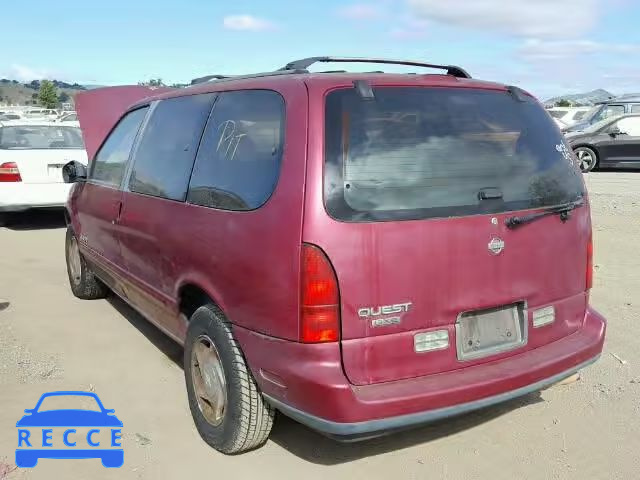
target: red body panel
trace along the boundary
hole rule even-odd
[[[151,87],[131,85],[127,86],[106,87],[78,93],[75,97],[75,104],[82,130],[88,159],[91,160],[109,132],[125,111],[134,103],[143,98],[160,93],[175,90],[165,87]]]
[[[85,183],[76,185],[71,194],[71,203],[76,214],[72,216],[78,237],[82,246],[91,248],[93,254],[115,263],[121,263],[121,256],[119,243],[116,231],[115,220],[121,205],[122,191],[117,189],[96,184]]]
[[[365,78],[375,85],[394,85],[474,88],[504,90],[504,86],[446,76],[371,75],[286,75],[198,85],[187,93],[266,88],[278,91],[286,102],[286,135],[280,177],[272,197],[258,210],[241,212],[226,211],[96,186],[88,182],[75,187],[70,204],[73,225],[80,239],[88,237],[88,245],[81,241],[83,254],[114,277],[106,280],[114,290],[176,340],[183,342],[187,328],[179,312],[181,289],[190,284],[208,293],[234,325],[234,331],[261,390],[270,397],[302,411],[335,422],[361,422],[464,403],[513,390],[566,371],[597,356],[602,350],[605,320],[589,308],[586,288],[587,244],[591,230],[589,203],[573,211],[566,223],[553,214],[514,231],[504,228],[505,214],[397,222],[349,223],[336,221],[327,214],[323,201],[324,137],[324,98],[328,90],[352,86],[353,79]],[[335,270],[340,290],[341,312],[341,341],[312,345],[299,343],[301,242],[316,244],[326,253]],[[528,304],[528,344],[515,350],[467,362],[457,360],[454,326],[459,313],[520,302]],[[101,93],[96,102],[89,101],[90,92],[77,104],[91,157],[127,103],[137,100],[133,94],[117,107],[111,105],[111,126],[97,114],[94,126],[85,109],[110,103]],[[412,304],[398,325],[375,328],[358,314],[359,308],[408,303]],[[414,334],[436,329],[448,329],[451,346],[446,349],[417,355],[413,347]],[[553,304],[557,321],[535,330],[531,324],[532,310]],[[488,244],[494,236],[504,240],[506,249],[499,255],[490,254]],[[161,99],[182,94],[176,90],[154,98]]]
[[[514,355],[507,361],[495,361],[446,373],[436,374],[375,385],[353,386],[345,377],[341,368],[338,344],[307,345],[268,338],[238,327],[235,333],[242,345],[261,390],[267,395],[314,416],[340,423],[354,423],[420,412],[464,403],[511,391],[566,371],[599,355],[602,350],[606,326],[604,319],[595,310],[589,309],[579,330],[572,335],[534,350]]]
[[[291,205],[303,205],[306,145],[306,114],[307,92],[303,82],[288,82],[282,88],[272,87],[286,99],[286,126],[285,145],[280,174],[281,179],[269,201],[258,210],[243,212],[224,211],[128,192],[122,192],[123,208],[118,220],[116,209],[106,223],[115,222],[114,235],[105,233],[111,242],[117,237],[122,253],[121,260],[113,260],[126,274],[126,297],[136,308],[177,339],[184,340],[185,326],[180,318],[178,308],[180,288],[188,284],[195,285],[207,292],[236,324],[280,338],[298,339],[298,332],[300,247],[302,226],[302,208],[290,209]],[[100,187],[88,183],[80,186],[79,201],[84,203],[82,190],[91,191]],[[82,236],[85,226],[80,214],[75,231]],[[92,199],[95,204],[108,202],[106,195],[101,194]]]
[[[306,210],[303,240],[320,246],[332,261],[341,290],[342,308],[342,351],[345,372],[352,383],[359,385],[414,377],[463,367],[456,357],[454,325],[459,314],[524,301],[530,310],[555,305],[557,322],[539,329],[529,329],[529,343],[517,350],[464,363],[465,366],[491,361],[534,348],[574,332],[579,326],[586,308],[585,294],[587,247],[591,226],[588,206],[577,209],[565,224],[556,216],[545,218],[517,230],[509,230],[503,221],[517,212],[495,215],[485,215],[398,222],[351,223],[335,221],[326,213],[323,201],[324,135],[324,97],[327,87],[322,81],[310,86],[310,130],[316,133],[310,137],[308,156]],[[412,302],[409,312],[401,314],[401,324],[372,328],[370,319],[358,317],[359,308],[399,304]],[[413,337],[416,333],[445,327],[453,344],[449,349],[417,355],[413,348]],[[487,246],[494,236],[505,241],[505,249],[500,255],[492,255]]]

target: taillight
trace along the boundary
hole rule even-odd
[[[306,343],[332,342],[339,340],[339,296],[337,279],[331,263],[327,257],[318,247],[303,243],[302,248],[301,283],[300,341]]]
[[[592,234],[590,234],[587,246],[587,258],[586,281],[586,290],[591,289],[593,284],[593,245]]]
[[[0,165],[0,182],[20,182],[22,181],[17,164],[14,162],[6,162],[1,164]]]

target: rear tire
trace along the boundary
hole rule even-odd
[[[9,226],[11,223],[12,218],[10,213],[6,212],[0,212],[0,227]]]
[[[587,173],[593,170],[597,166],[598,162],[598,156],[596,152],[591,148],[584,146],[574,148],[574,152],[576,156],[578,165],[580,169],[583,173]]]
[[[108,287],[98,279],[88,265],[79,250],[77,239],[74,232],[69,226],[66,233],[65,252],[66,263],[69,281],[72,292],[77,298],[88,300],[105,298],[109,292]]]
[[[239,346],[233,335],[230,323],[216,306],[209,304],[197,309],[191,318],[186,337],[184,353],[184,369],[189,405],[197,429],[202,438],[212,447],[225,454],[236,454],[256,448],[265,443],[272,428],[275,411],[263,398],[249,369]]]

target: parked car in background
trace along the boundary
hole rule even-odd
[[[8,111],[0,115],[0,121],[5,121],[3,122],[12,121],[16,121],[23,120],[24,116],[22,114],[15,112]]]
[[[86,164],[86,157],[80,128],[49,123],[23,122],[11,122],[0,125],[0,214],[23,211],[32,208],[55,207],[64,207],[71,186],[63,182],[62,167],[71,160]]]
[[[76,121],[78,120],[76,111],[70,111],[68,112],[64,112],[58,117],[57,121],[61,122],[70,121]]]
[[[567,127],[567,125],[561,120],[557,118],[553,118],[552,116],[552,118],[554,122],[561,130]]]
[[[58,116],[58,112],[53,109],[43,109],[37,108],[39,109],[29,109],[24,112],[25,118],[41,118],[54,119]]]
[[[584,172],[588,172],[596,168],[640,168],[640,113],[612,117],[586,128],[580,132],[567,133],[565,137],[575,152],[579,167]]]
[[[214,80],[160,94],[137,89],[139,101],[130,106],[121,101],[128,89],[97,89],[77,94],[76,105],[92,163],[89,171],[72,163],[65,167],[70,181],[78,180],[67,203],[66,257],[71,291],[81,299],[101,298],[112,290],[184,347],[184,371],[191,414],[202,439],[224,453],[238,453],[264,444],[271,430],[275,409],[327,435],[348,440],[366,438],[478,409],[548,387],[595,361],[602,351],[606,320],[588,305],[592,276],[591,220],[584,182],[563,137],[541,105],[520,88],[474,80],[460,67],[388,60],[318,57],[294,61],[274,72]],[[319,62],[390,63],[436,69],[439,74],[311,73],[306,69]]]
[[[560,120],[565,127],[570,126],[582,120],[587,113],[591,110],[591,107],[554,107],[547,110],[552,117],[558,120]]]
[[[586,113],[582,120],[566,128],[564,132],[575,132],[584,130],[590,126],[598,123],[609,118],[632,113],[640,113],[640,96],[624,96],[598,103]]]
[[[70,125],[79,126],[79,124],[78,117],[76,112],[67,112],[63,114],[56,120],[55,121],[59,123],[62,123]]]

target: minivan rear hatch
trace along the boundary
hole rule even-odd
[[[354,87],[334,89],[325,94],[323,200],[327,215],[305,215],[305,241],[317,244],[329,257],[337,274],[341,299],[341,339],[344,370],[352,384],[362,385],[439,373],[515,355],[562,338],[580,328],[587,305],[586,282],[587,254],[591,225],[584,184],[563,137],[543,108],[532,97],[517,89],[408,86],[373,86],[373,99]],[[509,219],[533,214],[568,204],[567,213],[552,213],[509,229]]]

